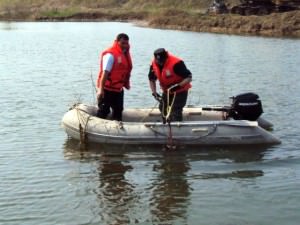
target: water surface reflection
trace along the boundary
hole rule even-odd
[[[96,168],[91,171],[91,173],[95,173],[98,181],[92,188],[97,197],[97,201],[99,206],[99,210],[93,210],[99,212],[99,216],[101,221],[105,222],[105,224],[117,225],[124,224],[130,224],[135,216],[130,213],[131,209],[135,207],[135,204],[139,197],[135,191],[135,187],[126,177],[126,173],[130,173],[133,168],[129,160],[126,159],[126,155],[119,153],[110,153],[97,148],[94,148],[89,151],[77,142],[68,139],[65,144],[65,158],[87,162],[94,162]]]
[[[153,181],[151,186],[152,192],[152,196],[150,200],[151,213],[153,217],[153,221],[168,223],[175,220],[180,220],[182,224],[187,224],[188,211],[190,193],[191,189],[189,183],[187,179],[187,174],[190,168],[190,166],[185,155],[180,154],[166,153],[153,167],[153,171],[157,174]]]
[[[83,146],[77,141],[72,139],[67,139],[64,145],[64,154],[66,159],[80,162],[89,162],[95,165],[92,171],[97,181],[92,187],[97,198],[99,208],[97,216],[107,224],[131,224],[145,222],[152,224],[172,224],[175,222],[181,224],[188,224],[189,210],[192,200],[192,194],[194,191],[193,183],[202,180],[204,191],[206,187],[205,180],[236,179],[255,179],[253,178],[264,176],[264,171],[257,167],[251,164],[263,161],[264,155],[268,148],[264,146],[236,147],[207,147],[203,148],[195,147],[180,147],[175,151],[163,151],[163,146],[142,146],[108,145],[90,144]]]
[[[99,186],[99,191],[97,191],[97,195],[99,203],[101,210],[101,217],[103,221],[110,221],[109,225],[110,224],[129,224],[131,221],[132,215],[130,215],[130,211],[134,206],[135,201],[138,197],[135,191],[135,186],[126,179],[125,174],[130,172],[134,168],[126,160],[123,155],[117,155],[109,156],[111,155],[101,154],[99,161],[99,165],[97,169],[99,176],[100,185]]]

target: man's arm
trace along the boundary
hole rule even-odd
[[[98,101],[99,99],[104,97],[104,87],[106,80],[107,80],[110,73],[112,69],[114,62],[114,58],[112,54],[110,53],[108,53],[103,56],[102,67],[102,74],[99,74],[100,78],[99,83],[98,81],[97,96]]]
[[[186,78],[180,82],[177,84],[182,87],[183,86],[191,82],[192,81],[192,77],[188,77]]]
[[[192,72],[191,74],[190,70],[188,70],[184,62],[182,61],[180,61],[174,65],[174,69],[173,67],[175,73],[183,78],[192,77]]]
[[[183,61],[179,61],[179,62],[175,64],[173,69],[175,70],[173,71],[181,77],[184,78],[181,82],[178,83],[179,86],[183,86],[192,81],[192,73],[187,68]]]
[[[148,77],[149,81],[149,85],[152,92],[152,94],[157,95],[156,87],[156,83],[157,77],[156,77],[152,67],[152,64],[149,69]]]
[[[149,82],[150,88],[153,94],[156,95],[157,95],[156,86],[156,82],[152,80],[149,80]]]
[[[109,72],[105,70],[105,71],[102,72],[101,77],[99,83],[99,85],[97,91],[97,99],[99,100],[104,97],[104,85],[106,81],[108,78],[110,72]]]

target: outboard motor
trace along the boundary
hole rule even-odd
[[[262,105],[258,95],[254,93],[248,92],[250,93],[246,93],[231,97],[232,99],[232,104],[230,109],[229,116],[232,117],[237,120],[247,120],[254,121],[258,119],[259,117],[263,112]]]

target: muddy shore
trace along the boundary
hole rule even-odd
[[[207,15],[204,15],[200,17],[188,17],[181,15],[179,19],[177,16],[166,16],[153,19],[149,23],[150,26],[164,28],[195,31],[200,32],[207,32],[231,34],[246,35],[253,35],[273,37],[287,37],[300,38],[300,11],[292,11],[294,12],[278,13],[262,16],[244,16],[228,14],[211,16]]]
[[[137,10],[130,11],[126,10],[84,10],[80,9],[65,11],[56,10],[49,13],[42,13],[32,7],[30,10],[25,8],[23,11],[12,10],[8,12],[0,9],[0,20],[3,21],[121,21],[130,22],[134,21],[145,26],[167,29],[185,30],[187,31],[206,32],[245,35],[253,35],[273,37],[283,37],[300,38],[300,10],[282,13],[273,13],[269,15],[261,16],[244,16],[231,14],[215,15],[208,15],[201,12],[197,13],[192,13],[182,10],[162,10],[158,12],[137,11]]]

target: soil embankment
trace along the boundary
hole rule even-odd
[[[208,15],[205,13],[212,0],[204,0],[199,3],[199,1],[193,0],[186,1],[176,0],[149,1],[141,0],[87,0],[83,1],[77,0],[51,0],[46,2],[41,0],[2,0],[0,3],[0,20],[5,21],[105,21],[109,20],[118,21],[130,21],[134,20],[141,21],[145,21],[149,26],[161,28],[186,30],[204,32],[208,32],[249,35],[257,35],[277,37],[293,37],[300,38],[300,10],[293,11],[282,13],[273,13],[269,15],[261,16],[243,16],[230,14],[218,15]],[[228,5],[236,4],[236,0],[229,0]]]
[[[189,16],[182,12],[179,17],[171,15],[165,15],[153,19],[149,21],[150,26],[164,28],[186,30],[205,32],[224,33],[228,34],[253,35],[257,35],[275,37],[293,37],[300,38],[300,11],[290,11],[292,12],[280,13],[275,13],[263,16],[244,16],[228,14],[211,16],[212,15],[194,16]]]

